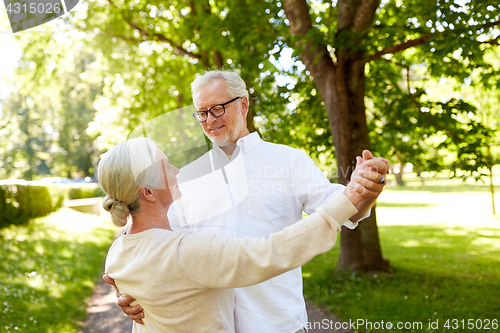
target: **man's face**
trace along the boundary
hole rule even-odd
[[[225,143],[235,143],[240,138],[248,134],[245,119],[248,107],[246,98],[242,98],[225,106],[225,115],[215,118],[209,112],[207,121],[201,123],[203,130],[212,142]],[[195,108],[200,111],[205,111],[214,106],[229,101],[234,98],[229,93],[225,81],[221,79],[216,79],[201,87],[194,97]]]

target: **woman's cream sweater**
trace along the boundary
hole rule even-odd
[[[156,332],[160,333],[173,332],[234,332],[234,301],[233,288],[246,286],[258,283],[305,264],[316,255],[328,251],[334,246],[340,226],[358,211],[342,192],[320,208],[313,214],[278,233],[271,234],[268,238],[255,239],[251,238],[236,239],[185,231],[178,232],[161,229],[150,229],[140,233],[120,236],[112,245],[107,256],[105,271],[116,283],[122,294],[133,296],[145,311],[144,325],[134,324],[133,332]]]

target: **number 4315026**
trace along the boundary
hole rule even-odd
[[[51,3],[30,3],[29,5],[26,3],[20,4],[19,2],[12,4],[10,2],[6,8],[8,14],[14,13],[17,14],[21,13],[41,14],[56,13],[60,13],[63,9],[60,3],[53,4]]]
[[[467,329],[474,330],[488,330],[492,329],[496,330],[499,326],[498,319],[492,319],[494,320],[486,319],[468,319],[467,321],[464,319],[460,320],[456,319],[449,319],[445,322],[444,327],[448,329],[459,330],[459,329],[463,330]]]

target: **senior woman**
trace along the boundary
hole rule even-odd
[[[106,260],[105,271],[115,282],[122,294],[133,296],[145,311],[144,325],[133,324],[133,332],[234,332],[234,299],[233,288],[256,284],[304,264],[316,255],[330,250],[334,245],[341,224],[357,212],[355,206],[368,195],[378,195],[384,185],[374,186],[380,179],[379,172],[357,172],[343,193],[337,195],[313,214],[280,232],[258,239],[247,238],[241,239],[227,238],[187,231],[172,231],[167,216],[170,205],[181,196],[176,180],[177,169],[169,164],[167,158],[151,139],[136,138],[117,145],[104,154],[98,168],[99,183],[106,195],[102,206],[111,213],[112,221],[118,226],[124,226],[131,216],[131,225],[128,231],[114,242],[110,249]],[[367,168],[385,170],[385,163],[377,158],[363,162]]]

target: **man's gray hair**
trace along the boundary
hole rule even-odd
[[[246,97],[249,104],[249,94],[246,88],[246,84],[236,72],[225,70],[213,70],[211,71],[207,71],[200,76],[197,77],[191,84],[191,89],[193,101],[197,93],[200,89],[202,87],[215,79],[221,79],[225,81],[227,85],[229,94],[233,97]]]

